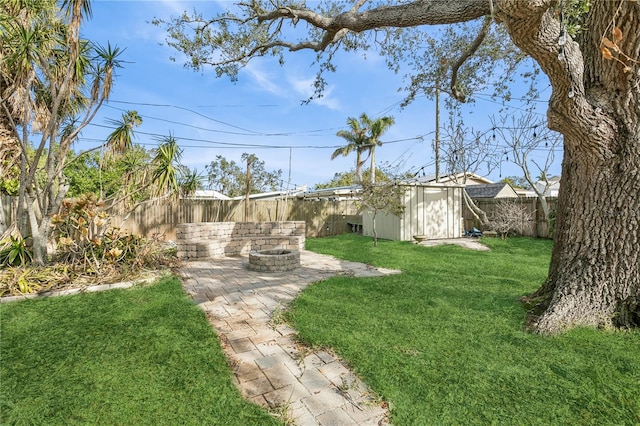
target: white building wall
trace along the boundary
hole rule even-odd
[[[451,238],[457,238],[463,236],[462,201],[462,188],[451,186],[408,186],[403,198],[405,207],[404,214],[400,217],[388,214],[378,213],[376,220],[376,230],[378,238],[405,241],[412,241],[414,235],[425,235],[428,239]],[[373,213],[366,210],[363,214],[363,235],[373,237]]]
[[[380,212],[376,216],[376,232],[378,238],[392,240],[402,240],[400,226],[399,228],[400,219],[394,215]],[[373,237],[373,213],[370,209],[363,212],[363,235]]]

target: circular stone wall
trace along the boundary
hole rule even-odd
[[[253,251],[249,253],[249,269],[253,271],[264,272],[282,272],[294,270],[300,266],[300,252],[296,250],[272,249],[270,250]]]

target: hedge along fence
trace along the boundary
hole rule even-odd
[[[474,200],[479,208],[486,212],[490,221],[496,210],[498,205],[502,201],[513,201],[526,208],[529,218],[523,227],[523,235],[538,238],[550,238],[550,229],[548,221],[545,219],[541,203],[537,197],[527,197],[514,199],[509,198],[493,199],[478,199]],[[465,229],[469,230],[475,227],[482,230],[488,230],[481,225],[479,220],[475,218],[469,208],[463,203],[463,216]],[[557,204],[557,197],[548,197],[547,202],[551,211],[554,212]]]
[[[245,207],[244,200],[211,200],[181,199],[177,201],[164,201],[142,205],[129,214],[123,210],[109,209],[108,213],[112,216],[112,224],[128,231],[148,237],[158,234],[169,240],[176,240],[176,225],[186,223],[213,222],[245,222]],[[324,200],[280,199],[276,200],[250,200],[248,222],[299,221],[305,221],[306,237],[320,237],[351,232],[353,223],[361,223],[361,214],[352,201]]]

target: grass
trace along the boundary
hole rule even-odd
[[[178,279],[168,276],[153,286],[26,301],[0,305],[1,344],[0,351],[0,424],[65,425],[69,424],[202,425],[216,425],[279,424],[268,413],[242,399],[232,382],[231,373],[217,339],[204,314],[185,297]]]
[[[555,424],[580,425],[640,425],[640,333],[578,329],[557,337],[544,337],[523,331],[524,310],[516,300],[541,285],[547,273],[551,250],[550,241],[526,239],[490,240],[491,252],[478,252],[453,246],[424,247],[402,242],[381,241],[376,249],[368,238],[345,235],[337,237],[307,240],[307,249],[343,258],[403,270],[401,275],[363,279],[336,277],[309,287],[294,302],[289,317],[305,342],[317,346],[330,347],[340,354],[373,389],[390,403],[393,425],[502,424],[544,425]]]

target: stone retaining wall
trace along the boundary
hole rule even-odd
[[[253,251],[277,249],[294,250],[303,250],[305,242],[305,221],[288,221],[284,222],[214,222],[184,223],[176,226],[177,257],[184,259],[192,259],[213,258],[241,254],[246,254]]]

